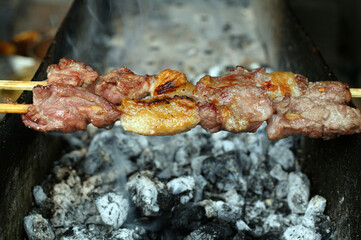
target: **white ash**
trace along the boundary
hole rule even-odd
[[[192,176],[189,176],[185,177],[180,177],[173,179],[167,183],[167,186],[168,190],[171,194],[178,195],[182,193],[180,197],[180,204],[184,204],[190,201],[193,197],[193,190],[195,186],[195,180]]]
[[[298,225],[294,226],[287,228],[288,229],[284,232],[283,237],[284,240],[293,240],[297,239],[308,240],[321,240],[321,235],[317,233],[313,230],[305,227],[301,225]]]
[[[290,208],[292,212],[297,213],[305,213],[307,206],[309,198],[310,190],[310,184],[308,178],[303,174],[299,172],[291,172],[289,175],[288,180],[289,190],[287,196],[287,201]]]
[[[284,170],[291,170],[294,166],[294,155],[292,151],[288,148],[284,146],[279,146],[276,144],[272,147],[271,147],[268,153],[269,156],[271,161],[274,161],[282,166]]]
[[[288,179],[288,173],[283,170],[280,164],[276,164],[272,169],[270,172],[270,174],[271,176],[279,181],[287,181]]]
[[[139,240],[143,239],[143,235],[145,234],[145,229],[137,227],[135,229],[121,228],[112,232],[111,237],[111,239],[118,240]]]
[[[28,237],[31,240],[51,240],[55,239],[55,235],[50,224],[48,220],[44,218],[39,214],[31,214],[33,215],[26,216],[24,219],[24,227]]]
[[[242,208],[236,205],[232,205],[221,201],[204,200],[198,203],[199,205],[204,207],[205,208],[206,216],[209,218],[214,218],[223,220],[227,222],[234,222],[241,218],[242,216]]]
[[[238,231],[242,232],[247,231],[251,231],[251,229],[244,221],[240,219],[240,221],[239,219],[236,223],[236,227]]]
[[[171,193],[176,195],[182,193],[186,191],[190,191],[194,189],[195,185],[195,181],[193,177],[189,176],[185,177],[181,177],[174,179],[173,179],[167,183],[167,187],[168,189]]]
[[[114,227],[115,228],[119,228],[125,221],[127,217],[129,209],[129,204],[128,199],[121,194],[111,192],[100,196],[95,197],[95,204],[101,217],[102,221],[106,224]]]
[[[116,164],[103,164],[91,175],[83,175],[85,158],[76,163],[74,167],[58,164],[54,175],[56,182],[51,193],[46,193],[52,208],[51,223],[56,235],[75,240],[78,235],[87,238],[95,238],[109,237],[134,235],[133,228],[128,228],[129,224],[142,226],[138,219],[148,221],[144,236],[162,228],[167,223],[162,216],[167,213],[171,213],[180,206],[191,208],[197,206],[204,209],[204,214],[196,224],[197,229],[187,229],[186,233],[176,233],[189,239],[207,233],[212,225],[207,225],[208,221],[230,224],[216,229],[223,231],[237,232],[238,239],[242,234],[263,237],[273,234],[280,236],[291,227],[301,225],[305,228],[307,233],[312,232],[328,240],[332,235],[332,227],[330,219],[324,213],[325,200],[318,195],[309,202],[309,182],[306,176],[293,166],[286,171],[279,162],[270,160],[269,149],[280,143],[264,143],[262,132],[254,135],[222,133],[216,136],[205,133],[201,128],[195,128],[189,132],[171,137],[146,137],[124,132],[116,126],[113,133],[105,134],[100,130],[93,139],[99,135],[118,139],[134,139],[128,143],[123,141],[122,149],[131,148],[135,142],[139,145],[133,150],[122,150],[121,157],[137,163],[135,173],[125,171]],[[123,216],[121,221],[106,220],[97,207],[96,200],[113,193],[128,191],[130,201],[128,214]],[[213,147],[226,140],[234,143],[234,148],[231,152],[224,149],[216,156],[212,152]],[[170,231],[177,232],[173,226],[185,226],[177,218],[171,221]],[[105,210],[112,208],[112,203],[103,205]],[[257,143],[257,147],[249,147],[250,143]],[[291,147],[289,138],[284,145]],[[267,150],[260,150],[260,146],[267,146]],[[203,215],[197,209],[194,214]],[[149,223],[154,217],[154,224]],[[127,217],[130,222],[124,222]]]
[[[146,172],[137,173],[131,176],[126,184],[126,188],[129,193],[132,200],[136,206],[140,208],[145,216],[153,216],[157,215],[160,210],[157,200],[158,198],[159,191],[163,191],[165,185],[156,179],[152,179],[152,174],[146,171]]]
[[[35,202],[40,208],[45,202],[48,198],[43,189],[41,186],[37,185],[38,186],[34,186],[33,190],[33,194]]]

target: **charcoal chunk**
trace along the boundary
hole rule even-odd
[[[226,153],[213,158],[213,156],[208,158],[203,161],[202,170],[203,175],[206,179],[220,190],[227,191],[238,187],[239,182],[241,177],[240,171],[240,167],[238,163],[236,155],[233,153]]]
[[[100,196],[96,196],[95,199],[95,203],[102,220],[105,224],[112,226],[115,228],[118,228],[123,224],[127,217],[129,209],[129,203],[127,199],[127,198],[120,194],[111,192]]]
[[[28,237],[31,240],[51,240],[55,239],[55,235],[49,222],[49,221],[44,218],[39,214],[34,214],[32,215],[26,216],[24,219],[24,227]]]
[[[289,186],[289,192],[288,190],[287,200],[289,207],[293,213],[305,213],[307,206],[309,198],[310,192],[310,183],[306,175],[303,174],[299,172],[297,173],[293,173],[293,172],[289,174],[288,182]]]
[[[34,186],[33,190],[33,194],[35,201],[35,202],[38,206],[42,206],[47,199],[47,196],[44,191],[42,187],[38,185],[36,186]]]
[[[160,211],[160,207],[158,201],[158,195],[165,190],[165,185],[157,179],[153,177],[152,173],[146,171],[134,174],[130,177],[128,183],[127,181],[126,187],[130,194],[132,200],[135,205],[140,208],[145,216],[156,216]]]
[[[227,239],[231,238],[234,234],[234,232],[230,225],[224,222],[211,222],[202,226],[196,230],[190,233],[185,239],[186,240],[220,240]]]
[[[181,204],[179,205],[175,208],[172,216],[171,225],[174,230],[178,231],[183,234],[188,234],[193,231],[197,229],[209,221],[206,217],[205,214],[204,208],[200,206],[196,205],[192,203],[188,203],[183,205]]]
[[[313,230],[305,227],[301,225],[295,225],[297,226],[292,226],[286,229],[286,230],[283,235],[283,238],[281,239],[288,240],[293,240],[297,239],[308,240],[321,240],[321,235],[317,233]]]

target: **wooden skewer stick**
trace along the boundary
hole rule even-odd
[[[32,105],[30,104],[0,104],[0,113],[9,113],[26,114],[28,110],[28,108]]]
[[[6,104],[2,103],[1,105],[0,103],[0,113],[9,113],[22,114],[26,114],[28,110],[29,107],[33,105],[29,104]],[[92,110],[100,110],[102,109],[98,106],[94,105],[95,106],[91,106]],[[118,106],[119,109],[121,109],[121,106]]]
[[[360,98],[361,96],[361,88],[350,88],[350,93],[351,91],[352,98]]]
[[[47,85],[47,81],[25,81],[7,80],[0,80],[0,89],[3,90],[32,90],[35,86],[40,85],[46,86]]]

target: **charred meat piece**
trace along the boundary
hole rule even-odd
[[[264,76],[264,69],[258,69],[253,72],[241,67],[237,67],[233,72],[219,77],[212,77],[207,75],[197,82],[194,93],[198,106],[201,119],[200,125],[209,132],[216,132],[223,129],[232,132],[255,132],[261,124],[272,116],[273,111],[271,102],[267,94],[265,89],[257,84]]]
[[[89,123],[91,123],[97,127],[103,127],[112,126],[119,117],[121,113],[118,108],[101,97],[87,91],[83,88],[70,85],[60,84],[54,84],[46,86],[38,86],[33,89],[33,105],[28,110],[27,114],[22,115],[23,122],[27,127],[44,132],[56,130],[67,132],[73,132],[79,130],[84,130]]]
[[[171,97],[176,95],[183,96],[187,96],[192,97],[195,86],[188,81],[184,73],[169,69],[166,69],[157,75],[153,76],[151,80],[150,95],[153,96],[158,96],[165,95]]]
[[[302,96],[300,97],[295,97],[288,94],[288,95],[274,99],[274,107],[275,113],[268,122],[267,130],[268,136],[270,140],[277,140],[292,135],[305,135],[312,138],[322,138],[326,140],[343,135],[347,135],[361,132],[361,111],[358,109],[352,108],[346,105],[324,100],[310,98]]]
[[[95,89],[95,93],[105,98],[109,101],[114,104],[120,104],[124,98],[135,99],[141,99],[149,94],[150,83],[149,82],[150,79],[148,75],[143,76],[134,74],[132,71],[124,67],[118,68],[120,69],[115,69],[100,77],[100,81],[96,84]]]
[[[53,64],[48,67],[47,72],[48,81],[47,79],[48,86],[55,83],[66,84],[87,88],[92,86],[99,76],[97,72],[93,70],[90,66],[86,66],[84,63],[80,62],[70,59],[63,58],[59,60],[59,64]]]
[[[124,130],[144,135],[172,135],[187,131],[194,127],[199,123],[199,119],[196,102],[193,99],[186,96],[176,96],[172,97],[152,98],[141,100],[124,99],[122,103],[121,109],[123,112],[121,118],[121,125],[123,126]]]

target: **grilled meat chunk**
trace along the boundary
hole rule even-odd
[[[150,78],[148,75],[143,76],[134,74],[132,71],[124,67],[120,67],[122,68],[112,70],[105,75],[101,76],[95,87],[95,93],[105,98],[109,101],[114,104],[120,104],[124,98],[137,99],[143,98],[149,94],[150,82],[149,84]]]
[[[237,67],[233,72],[219,77],[212,77],[207,75],[197,82],[194,95],[197,102],[201,119],[200,125],[209,132],[216,132],[222,129],[232,132],[255,132],[261,124],[272,116],[273,111],[271,102],[264,88],[258,85],[257,81],[264,76],[263,70],[249,71],[241,67]]]
[[[38,86],[33,89],[33,104],[28,110],[27,114],[22,115],[22,120],[27,127],[44,132],[56,130],[67,132],[73,132],[79,130],[84,130],[89,123],[91,123],[97,127],[103,127],[112,126],[119,117],[121,113],[118,108],[101,97],[87,91],[83,88],[70,85],[60,84],[54,84],[46,86]]]
[[[55,83],[66,84],[87,88],[92,86],[99,76],[97,72],[93,70],[90,66],[86,66],[84,63],[80,62],[70,59],[63,58],[59,60],[59,64],[53,64],[48,67],[47,72],[48,81],[47,79],[48,86]]]
[[[195,86],[188,81],[184,73],[169,69],[166,69],[157,75],[153,76],[151,80],[150,95],[153,96],[162,96],[166,95],[167,96],[172,97],[176,95],[193,97],[193,93]]]
[[[289,72],[274,72],[272,73],[265,73],[264,81],[259,81],[257,82],[266,89],[267,93],[271,99],[273,99],[279,96],[283,96],[287,93],[289,93],[293,96],[300,96],[306,93],[308,86],[308,82],[307,78],[302,75]]]
[[[306,97],[313,99],[325,100],[341,104],[346,104],[350,102],[352,97],[350,91],[349,87],[346,83],[335,81],[323,81],[321,82],[310,82],[307,91],[304,95]]]
[[[268,136],[270,140],[277,140],[292,135],[305,135],[312,138],[322,138],[326,140],[343,135],[347,135],[361,132],[361,111],[358,109],[352,108],[346,105],[320,99],[310,98],[302,96],[300,97],[295,97],[288,94],[284,96],[274,99],[273,104],[275,113],[268,122],[267,130]]]

